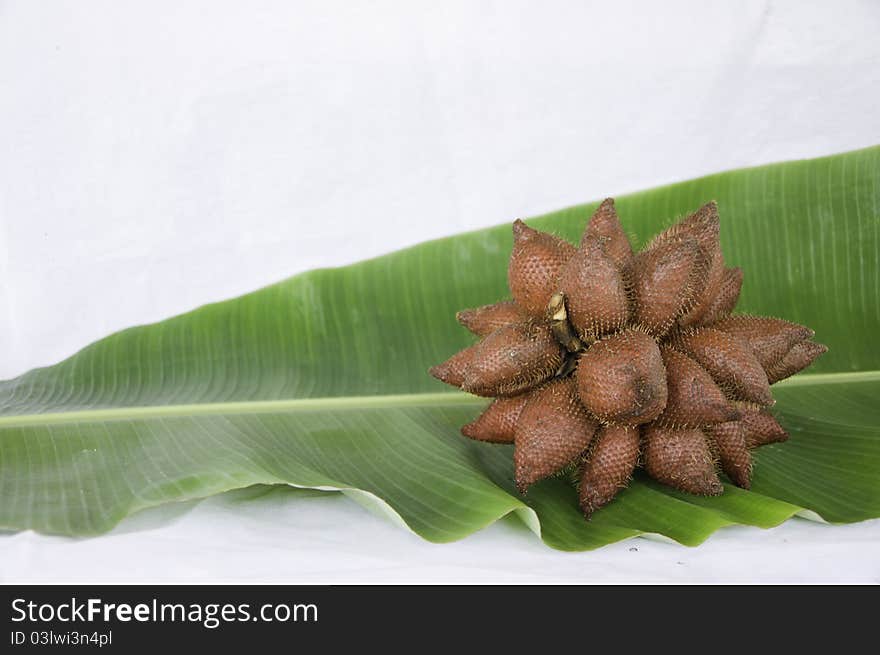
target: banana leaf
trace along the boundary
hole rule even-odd
[[[640,477],[588,523],[580,515],[574,490],[565,479],[547,479],[521,497],[512,484],[511,447],[468,441],[457,430],[479,412],[487,401],[449,390],[425,371],[474,340],[453,318],[457,310],[506,298],[506,265],[512,242],[510,224],[426,243],[348,267],[308,272],[234,299],[207,305],[178,317],[112,334],[59,363],[0,384],[0,528],[77,535],[101,534],[139,509],[267,483],[340,491],[435,543],[460,539],[513,511],[554,549],[585,550],[647,533],[690,545],[699,544],[718,528],[734,523],[770,527],[796,514],[833,523],[880,517],[880,200],[880,146],[834,156],[733,171],[617,198],[617,208],[636,245],[711,198],[719,202],[725,260],[746,271],[739,311],[778,316],[809,325],[830,349],[808,372],[774,386],[777,413],[792,439],[756,451],[752,491],[726,484],[722,497],[690,497]],[[531,225],[577,240],[596,202],[529,219]]]

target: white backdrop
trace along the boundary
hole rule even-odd
[[[880,2],[510,2],[132,2],[33,2],[4,0],[0,10],[0,378],[56,362],[111,331],[165,317],[256,288],[312,267],[344,264],[435,237],[732,167],[826,154],[880,143]],[[276,493],[244,503],[236,496],[154,510],[128,520],[112,535],[85,541],[26,534],[0,535],[0,581],[151,581],[274,580],[291,582],[424,581],[880,581],[880,520],[838,528],[795,520],[770,532],[746,528],[724,529],[699,550],[639,539],[585,554],[555,553],[510,519],[454,545],[432,546],[368,513],[343,497]]]

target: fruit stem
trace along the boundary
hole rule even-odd
[[[551,328],[554,335],[558,342],[570,352],[575,353],[584,350],[585,346],[577,336],[568,320],[564,294],[557,292],[550,298],[547,308],[547,316],[551,324]]]

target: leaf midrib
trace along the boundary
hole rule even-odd
[[[55,424],[215,415],[237,415],[305,411],[340,410],[397,407],[446,406],[486,403],[487,399],[459,392],[436,392],[428,393],[328,397],[165,405],[131,406],[0,416],[0,428]],[[802,375],[779,382],[776,386],[786,387],[876,381],[880,380],[880,371],[857,372]]]
[[[350,396],[223,402],[190,404],[131,406],[0,416],[0,428],[4,427],[83,422],[211,415],[234,415],[304,411],[336,410],[417,406],[448,406],[468,403],[485,402],[486,398],[480,398],[459,392],[439,392],[412,394]]]

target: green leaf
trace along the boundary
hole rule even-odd
[[[425,370],[473,341],[454,321],[455,311],[506,297],[506,264],[512,241],[509,225],[432,242],[341,269],[312,271],[233,300],[210,305],[154,325],[129,329],[107,337],[55,366],[35,370],[0,385],[0,527],[76,535],[99,534],[140,508],[266,483],[341,490],[369,507],[392,516],[426,539],[442,542],[461,538],[513,511],[555,548],[580,551],[648,532],[693,546],[725,524],[772,526],[797,513],[838,523],[880,516],[880,349],[876,345],[880,308],[880,147],[836,156],[735,171],[619,198],[616,206],[637,244],[709,199],[719,200],[725,258],[747,274],[739,310],[779,316],[810,325],[831,349],[810,371],[775,387],[779,417],[793,438],[757,451],[752,492],[729,485],[721,498],[698,498],[679,493],[640,477],[588,523],[581,518],[572,488],[560,478],[543,481],[522,498],[511,484],[511,447],[470,442],[459,435],[457,427],[473,418],[486,401],[453,392],[428,376]],[[531,224],[576,240],[595,202],[534,219]]]

